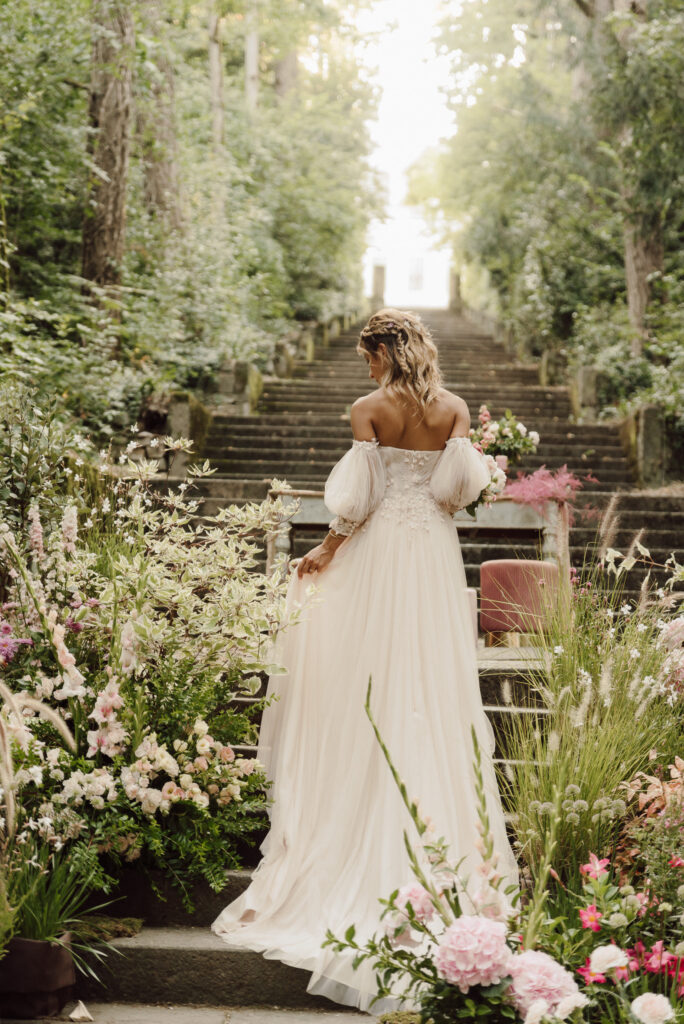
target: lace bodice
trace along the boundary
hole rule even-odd
[[[467,437],[456,437],[448,440],[444,449],[423,451],[380,445],[378,441],[354,441],[351,448],[332,470],[325,487],[326,506],[337,515],[330,528],[339,534],[349,535],[368,521],[368,517],[374,512],[390,521],[415,529],[428,529],[435,520],[465,506],[477,497],[489,482],[490,476],[484,459]]]
[[[378,507],[377,514],[388,520],[406,525],[412,528],[428,529],[435,517],[443,518],[445,513],[435,500],[430,490],[430,480],[435,466],[442,453],[442,449],[433,451],[406,450],[389,447],[380,446],[380,452],[384,463],[386,486],[384,495]]]

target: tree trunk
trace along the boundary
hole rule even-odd
[[[223,144],[224,132],[223,73],[220,37],[220,16],[217,5],[216,0],[209,0],[208,28],[209,38],[209,64],[210,86],[210,100],[212,116],[212,135],[215,149],[219,150]]]
[[[645,314],[650,297],[649,274],[663,270],[664,250],[661,232],[657,224],[647,224],[642,217],[630,217],[627,213],[623,219],[624,256],[629,317],[634,330],[631,347],[632,356],[641,356],[643,349],[643,342],[647,334],[645,323]]]
[[[276,95],[280,98],[284,98],[295,88],[298,75],[298,59],[297,50],[292,50],[275,63],[275,89]]]
[[[144,195],[147,206],[155,214],[160,216],[171,228],[178,229],[182,224],[180,207],[177,162],[177,144],[175,126],[175,97],[173,65],[164,47],[155,62],[158,72],[151,82],[151,96],[137,106],[137,131],[140,141],[144,179]],[[159,34],[163,27],[163,9],[159,0],[147,0],[143,8],[148,30],[152,35]]]
[[[259,44],[257,0],[248,0],[248,4],[245,22],[246,29],[245,44],[245,94],[247,109],[252,112],[256,109],[258,101],[259,79]]]
[[[102,285],[118,284],[120,278],[120,268],[124,253],[127,173],[129,160],[132,80],[132,54],[134,43],[133,22],[124,0],[95,0],[94,32],[89,110],[89,119],[93,132],[90,146],[94,163],[102,172],[91,177],[82,235],[82,277]]]

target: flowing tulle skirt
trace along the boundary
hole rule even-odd
[[[269,693],[279,697],[264,713],[258,755],[274,782],[271,829],[262,846],[263,857],[246,892],[224,910],[211,927],[231,946],[251,949],[312,973],[308,990],[342,1003],[367,1008],[377,989],[371,964],[352,970],[351,957],[320,948],[328,928],[341,937],[352,922],[361,940],[380,929],[380,898],[412,880],[402,832],[414,830],[364,710],[368,679],[372,676],[372,708],[378,725],[411,796],[450,844],[451,861],[465,857],[461,872],[472,875],[477,864],[471,728],[474,724],[484,754],[488,807],[503,875],[517,880],[515,861],[508,843],[491,760],[494,738],[482,707],[464,570],[456,526],[447,514],[433,517],[428,528],[416,528],[376,513],[339,548],[330,566],[318,576],[292,577],[288,592],[288,606],[302,605],[301,621],[280,633],[273,657],[289,671],[270,680]],[[249,910],[252,921],[239,923]],[[318,593],[308,593],[314,580]]]

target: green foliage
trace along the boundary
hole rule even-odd
[[[120,288],[104,290],[80,279],[81,229],[87,212],[88,177],[99,174],[92,157],[94,133],[88,119],[92,24],[89,4],[11,0],[0,9],[0,369],[11,380],[35,383],[43,400],[53,396],[63,411],[103,436],[121,436],[152,392],[170,387],[210,387],[221,364],[235,357],[267,365],[279,337],[291,330],[294,320],[331,317],[357,308],[360,297],[360,264],[366,224],[376,205],[376,189],[367,162],[370,145],[366,122],[372,110],[373,90],[362,78],[354,51],[353,2],[260,5],[261,75],[258,110],[248,112],[243,93],[244,9],[240,3],[221,7],[224,141],[213,140],[205,8],[179,3],[168,9],[127,0],[137,39],[131,55],[134,89],[127,191],[126,241]],[[277,95],[274,88],[276,62],[296,47],[301,51],[296,83],[288,96]],[[150,176],[161,163],[169,170],[165,208],[151,197]]]
[[[232,745],[255,742],[254,719],[263,702],[236,701],[260,688],[263,675],[279,671],[270,660],[273,639],[285,622],[283,581],[256,571],[264,532],[277,530],[282,519],[295,509],[279,501],[224,509],[216,517],[197,518],[199,504],[181,493],[159,495],[158,462],[118,462],[116,469],[102,452],[99,467],[85,465],[86,451],[62,435],[49,434],[40,415],[32,424],[24,417],[27,405],[19,403],[13,430],[22,432],[22,456],[40,445],[40,457],[69,475],[70,492],[57,501],[50,473],[31,481],[29,523],[15,513],[19,500],[12,490],[0,504],[0,547],[4,569],[3,679],[28,707],[15,753],[15,782],[22,843],[34,832],[47,843],[68,846],[69,862],[89,886],[108,890],[110,872],[125,860],[163,868],[182,889],[199,874],[218,890],[225,885],[225,869],[238,866],[242,853],[266,823],[263,769],[257,762],[238,755]],[[56,726],[68,721],[77,747],[72,754],[62,748]],[[168,438],[159,456],[190,448],[188,442]],[[65,470],[60,443],[81,453]],[[58,721],[37,718],[37,700],[42,700]],[[190,468],[191,480],[209,472],[207,464]],[[135,456],[135,440],[127,452]]]
[[[490,309],[512,330],[521,346],[534,356],[551,352],[550,369],[560,383],[567,364],[593,360],[606,371],[601,399],[607,410],[624,412],[633,404],[652,401],[665,405],[672,439],[684,437],[680,411],[683,384],[681,297],[684,263],[681,255],[683,138],[677,127],[684,96],[684,16],[677,0],[665,0],[603,17],[585,17],[579,5],[530,0],[512,6],[504,0],[471,0],[444,20],[439,41],[453,63],[450,97],[459,129],[438,151],[427,154],[412,171],[412,195],[428,212],[437,210],[442,231],[454,244],[467,301]],[[633,227],[653,245],[654,260],[663,264],[650,275],[644,339],[626,317],[625,236]]]

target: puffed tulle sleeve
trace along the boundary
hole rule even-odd
[[[478,498],[482,491],[489,485],[491,478],[485,457],[475,448],[468,437],[454,437],[449,439],[432,473],[430,481],[430,490],[435,500],[450,512],[454,512],[465,507]]]
[[[378,442],[375,438],[371,441],[354,440],[351,447],[332,469],[325,485],[324,500],[327,507],[336,517],[330,524],[330,529],[340,535],[349,536],[379,504],[384,494],[386,485],[384,465]]]

